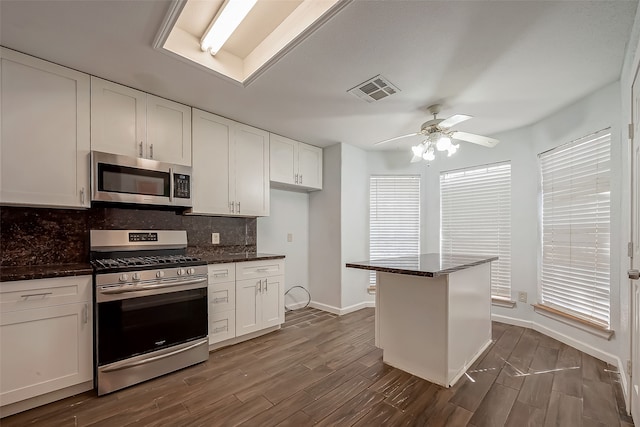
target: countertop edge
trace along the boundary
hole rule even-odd
[[[0,267],[0,282],[6,282],[26,280],[32,280],[54,278],[80,276],[93,274],[93,269],[90,264],[78,263],[80,264],[58,264],[46,265],[4,266]],[[210,259],[205,256],[200,257],[209,265],[216,264],[246,262],[272,260],[277,259],[283,259],[287,256],[278,254],[239,254],[237,255],[212,256]]]
[[[498,260],[499,257],[496,256],[476,261],[464,263],[454,267],[442,270],[430,271],[412,270],[399,268],[378,266],[355,263],[346,263],[346,267],[373,271],[377,271],[395,274],[409,275],[427,277],[436,277],[446,275],[469,268],[487,263]]]

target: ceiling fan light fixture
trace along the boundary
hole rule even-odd
[[[447,150],[448,152],[448,157],[449,157],[456,153],[459,147],[459,144],[450,144],[450,145]]]
[[[447,136],[446,135],[441,135],[437,141],[436,146],[436,147],[438,151],[442,151],[449,150],[449,149],[452,145],[451,143],[451,139]]]
[[[415,156],[420,157],[424,154],[425,150],[425,145],[421,143],[412,147],[412,151]]]
[[[435,160],[435,154],[432,148],[431,148],[425,152],[422,157],[423,157],[423,159],[427,161],[431,161]]]

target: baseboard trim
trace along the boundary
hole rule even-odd
[[[367,301],[356,304],[342,308],[340,308],[321,303],[315,301],[311,301],[309,305],[310,307],[314,308],[334,314],[340,315],[344,315],[353,312],[366,308],[375,308],[375,301]]]
[[[6,417],[60,400],[66,398],[94,389],[92,380],[37,396],[0,407],[0,418]]]

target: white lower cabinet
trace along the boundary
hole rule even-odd
[[[2,353],[0,361],[0,407],[93,380],[93,349],[92,278],[87,276],[61,278],[8,282],[2,283],[0,290],[0,346]]]
[[[209,303],[209,344],[211,345],[272,327],[276,327],[284,322],[284,259],[208,265],[209,278],[208,293]]]
[[[255,261],[236,264],[236,278],[249,277],[245,279],[236,281],[236,335],[239,336],[281,324],[284,320],[284,262],[280,260],[271,260],[269,261]]]

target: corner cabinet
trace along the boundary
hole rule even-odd
[[[89,184],[90,117],[90,76],[73,70],[4,48],[0,48],[0,94],[2,122],[0,140],[0,204],[11,204],[73,208],[86,208],[90,207]]]
[[[193,204],[192,214],[257,217],[269,215],[269,133],[201,110],[193,109],[193,138],[192,142],[193,170],[192,184]]]
[[[191,107],[95,77],[91,77],[91,146],[93,150],[190,166],[191,162]]]
[[[0,347],[2,351],[0,362],[0,405],[4,406],[93,380],[93,340],[92,279],[90,275],[73,277],[7,282],[3,283],[0,292]]]
[[[317,147],[274,134],[270,134],[270,179],[273,186],[279,188],[310,191],[322,189],[322,149]]]

